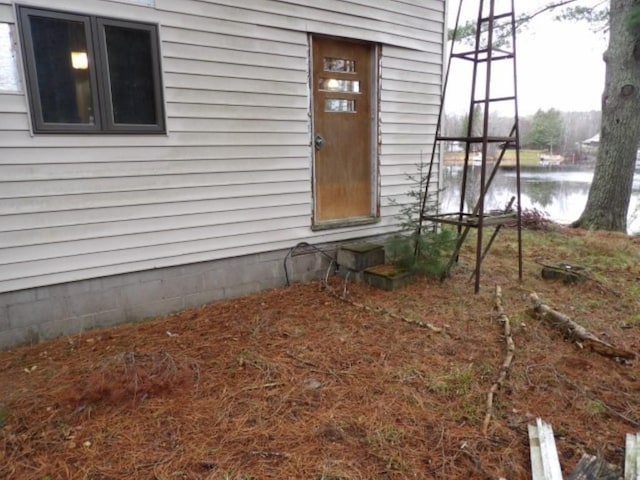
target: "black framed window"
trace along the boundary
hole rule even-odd
[[[34,131],[38,133],[160,133],[165,132],[157,25],[26,7],[19,7],[19,20]]]

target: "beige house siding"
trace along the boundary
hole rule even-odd
[[[389,205],[392,199],[399,201],[407,200],[406,191],[414,187],[406,175],[416,175],[418,163],[428,164],[432,153],[440,102],[442,55],[427,51],[416,51],[390,46],[386,46],[381,62],[381,91],[380,114],[381,145],[380,150],[381,204],[386,207],[381,210],[386,219],[397,213],[399,207]],[[432,169],[431,191],[436,191],[438,187],[439,170],[437,161]]]
[[[406,172],[412,173],[421,153],[431,153],[441,85],[444,1],[361,1],[190,0],[156,0],[143,7],[140,1],[109,0],[28,0],[20,4],[159,23],[167,130],[167,135],[32,135],[25,92],[0,92],[0,292],[291,248],[299,242],[320,243],[386,233],[394,230],[393,207],[389,206],[390,197],[403,197],[407,189]],[[379,156],[380,222],[372,225],[313,232],[311,228],[312,193],[311,186],[312,157],[309,105],[309,33],[355,38],[380,44]],[[15,24],[14,2],[0,0],[0,22]]]

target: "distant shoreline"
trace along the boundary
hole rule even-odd
[[[549,165],[545,166],[541,165],[521,165],[520,170],[530,172],[536,171],[541,172],[573,171],[593,171],[595,167],[595,163],[569,164]],[[516,166],[511,163],[500,165],[499,170],[508,171],[512,171],[516,170]],[[462,167],[464,163],[458,162],[444,162],[442,167]],[[640,162],[637,162],[635,169],[636,174],[640,174]],[[494,162],[487,162],[487,167],[493,167]],[[478,168],[481,166],[469,164],[473,168]]]
[[[521,171],[583,171],[594,170],[595,164],[593,163],[584,163],[580,164],[569,164],[547,165],[521,165],[520,167]],[[502,170],[516,170],[516,165],[512,162],[507,163],[502,163],[499,168]],[[443,167],[463,167],[463,162],[444,162]],[[492,168],[495,162],[489,161],[486,165]],[[478,168],[481,166],[479,165],[469,163],[472,168]]]
[[[560,164],[558,165],[544,165],[533,166],[529,165],[520,167],[521,171],[590,171],[594,170],[595,164]],[[517,166],[513,165],[501,165],[499,168],[503,170],[515,170]]]

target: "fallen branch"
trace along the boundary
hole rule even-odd
[[[504,336],[506,344],[506,355],[500,370],[499,376],[492,386],[488,394],[487,403],[487,411],[484,419],[482,432],[486,437],[488,430],[489,424],[493,415],[493,405],[494,397],[499,388],[503,385],[514,357],[515,351],[515,344],[512,338],[509,318],[504,312],[502,300],[502,291],[500,286],[496,286],[495,301],[495,308],[498,314],[498,321],[504,324]]]
[[[395,313],[381,307],[373,307],[362,304],[351,300],[347,298],[342,298],[342,300],[358,308],[371,312],[388,316],[395,319],[424,328],[431,330],[440,334],[443,330],[442,328],[434,326],[433,324],[419,320],[406,317]]]
[[[290,458],[291,456],[289,454],[285,453],[278,452],[272,451],[251,451],[250,454],[252,455],[259,456],[265,458],[279,458],[277,457],[286,458]]]
[[[345,279],[345,283],[343,289],[343,295],[339,295],[328,283],[326,277],[323,283],[325,288],[332,296],[349,304],[355,307],[369,312],[388,316],[395,319],[414,325],[431,330],[438,333],[444,332],[442,328],[437,327],[430,323],[419,320],[406,317],[395,313],[381,307],[373,307],[360,303],[354,301],[348,298],[346,285],[347,279]]]
[[[574,342],[582,348],[586,347],[604,356],[628,360],[636,359],[636,354],[616,347],[602,340],[574,321],[568,316],[554,310],[542,302],[535,292],[530,294],[530,300],[532,301],[534,310],[542,319],[546,320],[561,331],[570,341]]]
[[[282,382],[270,382],[272,383],[268,383],[259,385],[252,385],[242,388],[241,391],[249,391],[253,390],[266,389],[281,386],[285,384]]]

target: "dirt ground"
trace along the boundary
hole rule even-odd
[[[211,304],[142,323],[93,331],[0,353],[0,479],[244,479],[531,479],[527,426],[540,417],[552,426],[563,471],[567,476],[586,452],[621,468],[624,460],[624,434],[640,431],[640,377],[637,360],[621,361],[578,346],[547,322],[533,316],[529,294],[536,291],[544,303],[569,316],[603,340],[629,352],[640,353],[640,238],[562,229],[555,232],[524,232],[524,283],[518,284],[515,232],[501,234],[483,266],[481,293],[474,294],[470,277],[474,246],[469,242],[450,278],[443,282],[423,278],[393,293],[331,277],[327,286],[318,281]],[[500,285],[516,353],[501,388],[497,389],[487,431],[483,433],[489,392],[498,378],[507,352],[504,329],[494,308],[496,285]],[[571,284],[540,278],[541,263],[557,262],[587,267],[591,279]],[[425,329],[425,321],[442,330]]]

